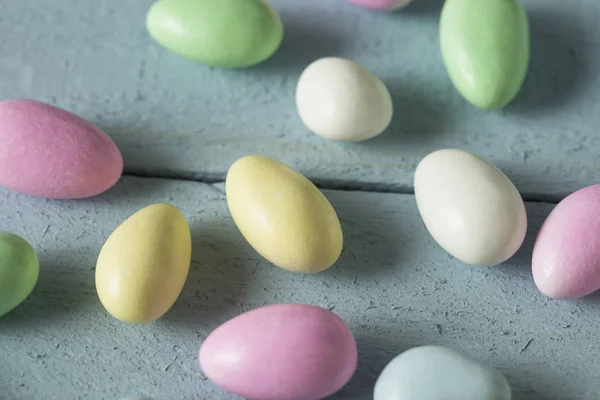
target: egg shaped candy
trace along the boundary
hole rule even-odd
[[[413,0],[351,0],[349,1],[361,7],[369,9],[377,10],[392,11],[400,9],[408,5]]]
[[[296,95],[297,109],[303,122],[309,130],[329,140],[354,142],[367,140],[381,134],[388,126],[392,120],[393,110],[392,100],[388,90],[382,81],[365,68],[355,62],[341,58],[329,57],[317,60],[308,66],[301,75],[297,84]]]
[[[57,107],[32,100],[6,100],[0,102],[0,181],[0,185],[24,194],[41,197],[59,199],[78,199],[97,195],[111,188],[120,178],[123,168],[123,159],[115,143],[104,133],[92,124],[81,118]]]
[[[504,376],[495,369],[471,357],[448,348],[437,346],[425,346],[411,349],[394,358],[384,369],[377,380],[374,391],[374,400],[511,400],[511,390]]]
[[[218,386],[228,391],[252,400],[278,400],[282,399],[315,400],[324,398],[340,390],[353,377],[357,364],[357,348],[351,330],[338,316],[328,310],[315,306],[299,304],[282,304],[263,307],[242,314],[226,322],[211,333],[202,344],[199,355],[200,365],[205,375]]]
[[[451,80],[462,96],[475,106],[485,109],[501,108],[510,103],[519,91],[525,78],[530,58],[529,27],[526,13],[520,0],[446,0],[443,7],[440,22],[440,40],[443,59]]]
[[[161,317],[171,308],[182,290],[187,277],[191,260],[191,236],[189,227],[183,214],[174,206],[167,204],[155,204],[138,211],[121,224],[111,235],[102,248],[98,258],[96,269],[96,288],[102,304],[111,315],[124,322],[137,324],[151,322]]]
[[[4,315],[22,303],[32,292],[37,282],[39,275],[39,262],[37,254],[30,244],[24,239],[19,236],[6,232],[0,232],[0,317]]]
[[[534,281],[541,292],[546,296],[557,299],[569,299],[583,297],[600,289],[600,185],[593,185],[577,191],[562,200],[552,211],[543,224],[538,234],[534,247],[532,261],[532,270]]]
[[[176,54],[207,65],[219,67],[248,67],[266,60],[278,49],[283,37],[283,26],[279,16],[268,4],[260,0],[210,0],[188,1],[159,0],[150,9],[147,16],[147,28],[151,36],[159,43]]]
[[[226,192],[229,209],[237,226],[245,238],[256,251],[272,263],[287,270],[299,273],[313,273],[322,271],[332,266],[340,255],[343,243],[343,236],[339,220],[335,211],[325,196],[305,177],[288,166],[276,160],[262,156],[246,156],[235,162],[230,168],[226,178]]]
[[[526,234],[527,224],[526,210],[522,198],[513,183],[499,170],[489,162],[472,153],[455,149],[444,149],[428,154],[417,166],[414,178],[415,195],[419,211],[427,229],[440,246],[453,256],[468,264],[486,266],[500,264],[515,254],[522,244]]]

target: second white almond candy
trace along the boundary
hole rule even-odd
[[[453,149],[446,149],[433,152],[425,157],[417,167],[414,179],[415,195],[419,211],[426,227],[438,244],[449,253],[467,264],[485,266],[500,264],[513,256],[523,243],[527,227],[526,211],[522,198],[514,185],[500,170],[479,156],[465,151]]]

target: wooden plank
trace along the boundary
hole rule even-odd
[[[41,277],[33,294],[19,307],[0,320],[0,398],[9,400],[54,399],[115,399],[125,395],[142,394],[159,399],[232,399],[203,378],[196,359],[201,340],[219,324],[240,313],[266,304],[290,302],[309,303],[329,307],[348,322],[358,341],[360,353],[359,369],[349,386],[334,398],[363,400],[371,397],[374,381],[385,364],[401,351],[417,345],[436,344],[452,346],[497,366],[508,378],[515,392],[514,400],[590,400],[600,393],[598,374],[599,295],[575,301],[552,301],[543,297],[534,286],[529,267],[532,242],[538,228],[553,205],[541,203],[527,203],[530,225],[526,245],[508,264],[494,268],[466,267],[442,251],[426,233],[411,195],[332,191],[325,192],[340,216],[345,236],[345,249],[336,267],[316,275],[295,275],[270,265],[258,256],[243,239],[229,216],[222,186],[160,179],[125,178],[110,192],[93,199],[81,201],[56,201],[37,199],[0,190],[0,228],[25,236],[38,251],[41,259]],[[192,268],[183,293],[173,309],[157,322],[141,326],[128,326],[107,315],[95,294],[94,270],[97,254],[108,235],[129,215],[147,205],[158,202],[170,202],[180,208],[190,222],[194,245]]]
[[[100,0],[92,3],[74,0],[51,1],[23,0],[3,3],[0,51],[0,72],[5,78],[0,83],[1,98],[28,97],[56,103],[99,124],[116,139],[126,158],[126,168],[130,173],[212,179],[222,178],[234,159],[253,153],[276,157],[331,187],[379,188],[410,192],[414,167],[426,153],[440,148],[458,147],[477,152],[505,170],[528,199],[553,199],[599,180],[600,76],[595,69],[600,63],[600,3],[596,0],[578,0],[575,5],[563,0],[524,0],[530,16],[532,36],[532,59],[528,78],[516,102],[502,111],[482,111],[467,104],[453,88],[442,65],[438,42],[438,16],[442,0],[418,0],[403,12],[391,14],[364,11],[341,0],[270,1],[281,14],[286,27],[286,37],[279,52],[271,60],[255,68],[236,70],[209,69],[170,53],[151,41],[145,29],[145,13],[153,0],[126,1]],[[363,144],[332,144],[310,133],[302,125],[295,109],[294,92],[298,75],[312,60],[331,55],[351,58],[365,65],[384,80],[393,94],[397,114],[387,134]]]

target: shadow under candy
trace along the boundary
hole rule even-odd
[[[94,265],[85,266],[85,260],[79,260],[69,252],[57,252],[45,250],[38,253],[40,264],[40,272],[38,280],[32,292],[21,304],[1,318],[0,331],[4,328],[22,328],[32,326],[39,326],[45,322],[55,323],[63,319],[75,318],[87,308],[94,304],[101,308],[95,286],[95,278]]]
[[[244,300],[255,291],[254,285],[257,272],[256,263],[252,258],[251,251],[231,218],[215,216],[205,220],[197,221],[191,225],[193,248],[192,261],[186,283],[176,303],[163,318],[167,323],[175,323],[194,330],[201,328],[210,331],[228,320],[248,310]]]
[[[544,9],[537,8],[528,11],[531,47],[530,62],[527,75],[520,91],[513,103],[508,106],[507,110],[527,113],[544,111],[549,109],[562,108],[567,104],[580,98],[582,93],[590,87],[590,80],[593,76],[594,66],[591,61],[598,58],[597,47],[590,43],[586,32],[595,31],[595,27],[585,26],[585,22],[575,13],[562,13],[556,8],[548,7]]]
[[[327,15],[321,14],[314,10],[308,10],[301,8],[297,10],[281,10],[280,15],[285,28],[283,39],[278,49],[268,60],[253,67],[252,70],[273,72],[274,71],[290,74],[290,71],[298,73],[314,61],[323,57],[339,56],[343,54],[348,36],[345,32],[340,31],[341,27],[331,24],[327,19]]]

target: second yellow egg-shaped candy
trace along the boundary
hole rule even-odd
[[[288,166],[271,158],[260,156],[247,156],[238,160],[231,166],[226,179],[226,190],[227,200],[232,217],[242,234],[255,250],[272,263],[287,270],[299,273],[313,273],[322,271],[332,266],[340,255],[343,243],[343,236],[338,216],[329,201],[307,178]]]
[[[191,259],[191,236],[189,226],[183,214],[174,206],[167,204],[155,204],[142,209],[134,214],[125,221],[113,232],[104,245],[99,255],[96,268],[96,288],[102,304],[111,315],[125,323],[146,323],[158,319],[172,307],[184,286],[189,270]]]

